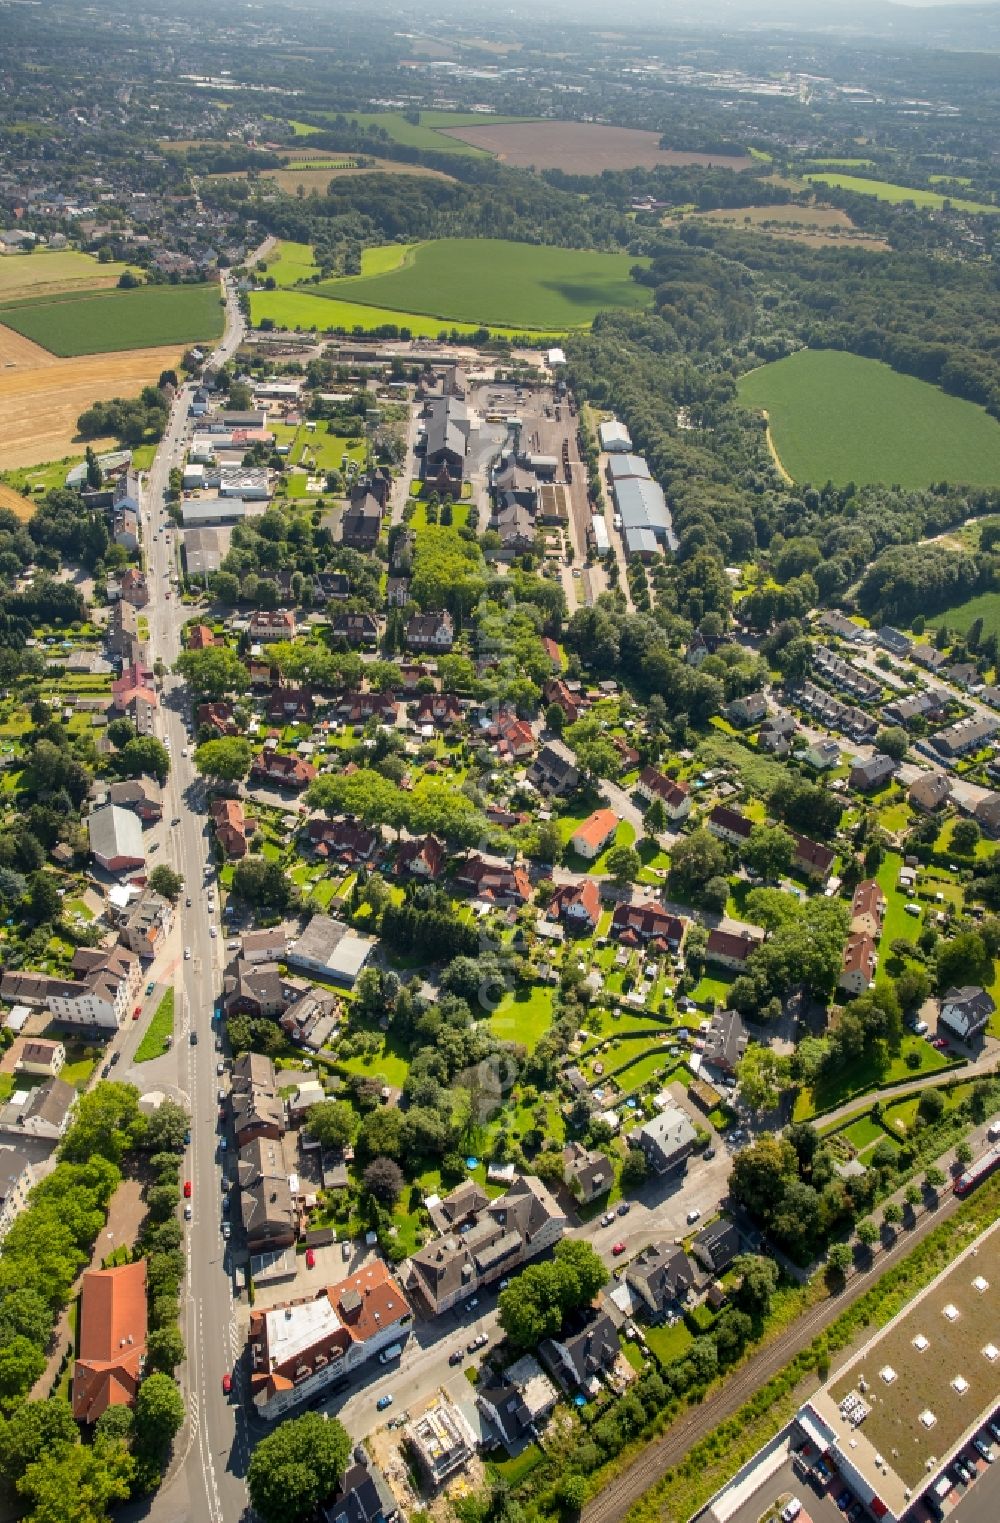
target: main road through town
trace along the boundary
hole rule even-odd
[[[151,662],[162,661],[166,669],[160,691],[159,734],[170,746],[172,762],[163,811],[172,822],[164,854],[185,878],[179,912],[182,953],[175,972],[176,1085],[191,1110],[191,1142],[185,1158],[185,1177],[191,1181],[193,1217],[186,1226],[188,1263],[182,1319],[187,1353],[181,1375],[189,1415],[169,1477],[150,1509],[158,1520],[232,1523],[249,1515],[245,1478],[249,1439],[236,1389],[228,1399],[222,1391],[223,1377],[234,1370],[240,1340],[233,1305],[232,1277],[222,1233],[222,1177],[234,1162],[222,1148],[217,1124],[218,1053],[212,1021],[214,1001],[221,985],[223,943],[218,924],[218,900],[209,910],[209,891],[214,879],[203,788],[194,770],[187,730],[191,709],[186,685],[171,672],[180,649],[180,630],[188,613],[180,599],[178,537],[166,517],[165,502],[170,470],[182,463],[192,388],[179,388],[167,427],[146,481],[143,504]],[[219,365],[234,356],[245,327],[233,284],[225,277],[226,320],[223,338],[206,365]]]

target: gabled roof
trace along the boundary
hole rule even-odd
[[[79,1321],[79,1353],[74,1372],[72,1392],[73,1413],[77,1420],[93,1424],[109,1406],[131,1404],[138,1388],[147,1335],[146,1264],[143,1260],[107,1270],[88,1270],[83,1277]]]

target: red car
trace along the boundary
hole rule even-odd
[[[315,1265],[315,1254],[314,1250],[310,1248],[306,1252],[305,1259],[307,1269],[313,1269]]]
[[[134,1020],[138,1020],[140,1016],[141,1012],[141,1005],[137,1005],[133,1010],[132,1019]]]
[[[229,1395],[232,1389],[232,1379],[231,1374],[227,1373],[222,1376],[222,1389],[224,1394]]]
[[[612,1252],[615,1257],[620,1256],[626,1252],[626,1243],[623,1241],[619,1241],[613,1245]]]
[[[191,1198],[193,1189],[191,1180],[186,1180],[184,1184],[184,1189],[183,1193],[185,1198]]]

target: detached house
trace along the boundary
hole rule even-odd
[[[444,844],[431,834],[421,839],[412,839],[402,843],[397,853],[396,862],[397,872],[409,872],[412,876],[428,881],[433,881],[439,877],[446,859],[446,850]]]
[[[836,856],[835,852],[830,848],[815,842],[803,836],[796,835],[792,866],[805,875],[824,882],[829,878]]]
[[[382,525],[382,509],[375,495],[369,493],[351,500],[343,514],[341,529],[341,542],[345,547],[364,552],[372,552],[377,545]]]
[[[685,1113],[675,1106],[669,1106],[648,1121],[628,1134],[629,1145],[643,1152],[649,1166],[658,1175],[683,1165],[694,1147],[696,1134],[693,1126]]]
[[[947,990],[941,1001],[940,1023],[944,1025],[962,1041],[969,1043],[984,1032],[996,1007],[990,994],[979,986],[965,986]]]
[[[578,1142],[571,1142],[563,1149],[563,1180],[575,1197],[583,1204],[588,1204],[609,1191],[614,1181],[614,1170],[609,1160],[604,1154],[589,1150]]]
[[[612,843],[620,823],[619,817],[611,809],[603,808],[595,811],[575,830],[570,838],[570,847],[580,856],[587,860],[592,860],[599,856],[608,845]]]
[[[687,1255],[681,1248],[663,1241],[646,1246],[630,1263],[625,1272],[626,1282],[644,1307],[648,1321],[654,1324],[661,1322],[672,1306],[682,1306],[696,1282],[696,1272]]]
[[[709,933],[706,949],[707,960],[736,972],[742,972],[750,956],[759,944],[762,938],[753,936],[748,930],[734,932],[713,928]]]
[[[926,813],[934,813],[947,802],[951,794],[951,782],[946,774],[938,772],[926,772],[916,779],[911,786],[908,793],[908,803],[914,808]]]
[[[523,868],[510,865],[504,862],[490,862],[478,854],[464,860],[455,876],[455,886],[480,898],[503,906],[527,903],[531,897],[531,886],[526,872]]]
[[[256,757],[251,767],[250,778],[259,784],[301,792],[315,778],[317,770],[313,765],[299,758],[265,750]]]
[[[893,759],[881,753],[875,753],[871,758],[855,762],[851,767],[848,780],[850,788],[863,792],[874,792],[885,786],[895,775],[897,764]]]
[[[595,1313],[582,1332],[569,1336],[563,1334],[557,1339],[544,1339],[539,1346],[539,1356],[544,1366],[564,1391],[569,1392],[581,1389],[594,1393],[599,1387],[599,1376],[608,1374],[614,1367],[621,1352],[618,1334],[610,1317],[604,1312]]]
[[[702,1055],[703,1062],[728,1074],[735,1073],[748,1045],[748,1034],[740,1014],[733,1010],[716,1010],[706,1033]]]
[[[680,821],[690,813],[691,805],[690,791],[687,785],[669,778],[650,766],[646,766],[641,772],[636,787],[636,792],[651,805],[655,798],[663,803],[668,819],[672,822]]]
[[[588,934],[593,932],[599,922],[601,910],[599,887],[593,878],[584,878],[579,883],[558,887],[547,909],[547,917],[551,920],[561,920],[570,926]]]
[[[374,615],[364,612],[344,612],[335,615],[331,624],[331,635],[336,640],[341,640],[351,647],[358,647],[373,650],[377,647],[379,638],[379,624]]]
[[[580,775],[573,753],[560,741],[551,741],[542,747],[527,769],[527,779],[544,793],[554,796],[565,796],[573,792],[579,784]]]
[[[544,685],[543,695],[546,705],[555,705],[562,710],[567,725],[575,724],[583,711],[583,707],[570,691],[565,681],[557,677],[553,677]]]
[[[454,622],[449,612],[443,611],[430,613],[415,614],[406,622],[404,638],[407,649],[415,651],[434,653],[447,653],[452,649],[454,642]]]
[[[72,1411],[77,1421],[92,1425],[110,1406],[131,1406],[138,1392],[146,1356],[147,1316],[146,1262],[141,1260],[109,1269],[87,1270],[83,1277],[79,1310],[79,1352],[74,1368],[72,1386]]]
[[[287,609],[255,609],[250,616],[249,633],[251,640],[257,643],[269,644],[294,639],[296,627],[294,613]]]
[[[233,799],[219,798],[213,801],[210,811],[217,838],[227,859],[240,859],[246,855],[248,848],[247,836],[255,829],[255,822],[246,818],[241,802]]]

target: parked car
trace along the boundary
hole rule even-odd
[[[692,1208],[687,1214],[686,1220],[689,1225],[692,1225],[700,1219],[702,1212],[697,1208]]]
[[[973,1479],[973,1474],[964,1460],[960,1457],[953,1462],[953,1468],[960,1482],[964,1485],[970,1484]]]
[[[152,980],[147,983],[146,987],[145,992],[147,996],[152,994],[154,990],[155,986],[155,981]]]
[[[192,1220],[193,1214],[193,1209],[189,1202],[184,1208],[184,1219],[188,1221]]]
[[[994,1451],[992,1447],[981,1435],[977,1435],[973,1441],[973,1445],[979,1455],[989,1464],[993,1463],[994,1455]]]
[[[627,1215],[631,1209],[631,1202],[627,1201],[623,1201],[618,1207],[617,1213],[619,1217],[623,1217]]]
[[[132,1020],[138,1020],[141,1014],[141,1004],[134,1007],[132,1015]]]
[[[386,1394],[377,1399],[376,1408],[380,1412],[388,1409],[391,1405],[394,1397],[390,1394]]]
[[[613,1255],[617,1257],[623,1255],[626,1251],[626,1243],[623,1241],[619,1241],[613,1245],[612,1250]]]
[[[190,946],[186,946],[184,950],[184,960],[190,960],[192,955],[192,951]]]
[[[601,1217],[600,1225],[604,1227],[610,1226],[614,1222],[615,1218],[614,1213],[608,1212]]]
[[[849,1506],[852,1500],[850,1491],[846,1488],[839,1493],[836,1499],[836,1505],[840,1511],[845,1512]]]
[[[193,1193],[193,1186],[191,1180],[186,1180],[183,1189],[184,1198],[191,1198]]]
[[[231,1374],[227,1373],[222,1376],[222,1389],[224,1394],[229,1395],[232,1390],[232,1379]]]
[[[314,1249],[310,1248],[306,1250],[305,1259],[307,1269],[313,1269],[315,1266],[316,1258]]]
[[[349,1260],[351,1256],[351,1246],[349,1241],[344,1241],[342,1244],[342,1258],[345,1262]]]
[[[792,1497],[782,1510],[780,1514],[781,1523],[793,1523],[802,1511],[802,1502],[796,1497]]]

